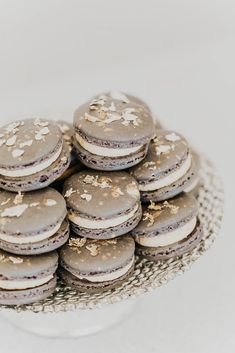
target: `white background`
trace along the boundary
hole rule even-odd
[[[234,254],[235,240],[233,215],[235,191],[234,145],[235,141],[234,107],[235,81],[235,2],[224,0],[147,0],[143,1],[133,0],[40,0],[0,0],[0,118],[1,124],[17,118],[35,116],[72,119],[72,112],[79,104],[95,93],[112,88],[136,94],[147,101],[166,126],[184,133],[194,145],[205,153],[216,165],[224,181],[226,192],[226,215],[220,236],[211,250],[193,266],[192,270],[145,298],[135,315],[118,327],[94,336],[73,341],[48,340],[28,335],[17,330],[0,320],[0,353],[72,352],[113,353],[124,352],[197,353],[222,352],[231,353],[235,351],[235,258]]]

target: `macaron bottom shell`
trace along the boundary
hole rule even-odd
[[[203,234],[202,227],[199,220],[198,220],[195,228],[191,234],[184,239],[180,241],[166,246],[160,247],[148,247],[136,244],[136,254],[140,256],[145,257],[153,261],[157,261],[166,260],[182,255],[194,249],[199,243],[202,238]]]
[[[5,290],[0,288],[0,304],[3,305],[21,305],[33,303],[38,301],[43,300],[52,295],[56,288],[57,280],[55,275],[50,281],[40,286],[33,288],[29,288],[22,290]]]
[[[90,229],[81,227],[70,221],[72,231],[76,234],[83,237],[93,239],[103,239],[101,240],[107,239],[111,239],[121,235],[126,234],[134,228],[136,227],[140,220],[142,216],[142,208],[140,203],[137,212],[131,218],[119,225],[112,227],[111,227],[104,229]]]
[[[70,287],[75,289],[81,292],[85,292],[90,294],[97,293],[110,290],[120,286],[124,284],[127,279],[133,274],[134,268],[134,263],[131,268],[122,276],[116,279],[111,281],[97,282],[91,282],[87,280],[81,279],[75,276],[68,271],[61,267],[60,267],[58,271],[60,276],[65,283]]]
[[[63,148],[61,154],[58,159],[45,169],[29,176],[21,177],[7,177],[0,174],[0,188],[11,191],[15,192],[20,191],[24,192],[25,191],[30,191],[44,188],[49,185],[57,179],[66,171],[70,164],[71,156],[68,147],[64,142]]]
[[[69,237],[69,222],[66,220],[64,220],[60,228],[54,235],[47,239],[41,240],[43,241],[33,243],[25,244],[16,244],[7,242],[0,239],[0,249],[2,249],[10,253],[20,255],[36,255],[45,253],[50,252],[60,247],[65,244]]]
[[[148,144],[146,144],[138,151],[132,154],[122,157],[106,157],[93,154],[84,149],[80,144],[74,141],[74,146],[77,153],[78,158],[84,165],[92,169],[98,170],[109,171],[121,170],[129,168],[137,164],[142,161],[145,157],[147,153],[148,148]]]

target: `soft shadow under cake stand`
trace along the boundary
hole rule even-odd
[[[63,338],[83,336],[94,333],[114,325],[129,316],[140,297],[145,293],[153,290],[188,270],[195,261],[209,249],[220,229],[223,211],[223,202],[224,194],[222,184],[214,168],[209,161],[201,156],[201,182],[198,199],[200,207],[199,212],[199,217],[203,227],[203,237],[201,241],[195,249],[179,257],[172,259],[155,263],[149,260],[137,258],[134,273],[121,287],[101,293],[93,294],[80,293],[73,289],[66,287],[59,279],[56,291],[51,297],[33,304],[9,307],[0,305],[1,317],[10,322],[17,327],[38,335],[49,337],[58,337]]]

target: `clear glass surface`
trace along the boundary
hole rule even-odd
[[[84,309],[73,311],[46,313],[35,313],[28,311],[16,313],[18,311],[8,310],[1,311],[1,317],[3,318],[18,328],[34,334],[46,337],[67,338],[73,338],[93,334],[117,324],[130,316],[137,302],[137,299],[131,299],[112,304],[108,304],[100,308],[90,309],[84,310]]]

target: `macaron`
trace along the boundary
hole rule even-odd
[[[131,233],[135,238],[137,245],[136,253],[138,254],[154,261],[163,260],[179,256],[193,249],[199,242],[202,236],[202,228],[198,216],[198,202],[192,195],[183,193],[182,194],[170,200],[157,203],[152,202],[143,206],[143,216],[141,221],[135,229]]]
[[[111,171],[125,169],[139,163],[146,155],[149,143],[154,134],[154,125],[151,112],[145,103],[136,98],[131,97],[119,92],[110,92],[108,93],[99,95],[81,106],[77,109],[74,115],[74,127],[75,131],[74,138],[74,145],[81,162],[92,169]]]
[[[62,134],[59,128],[55,123],[39,119],[30,119],[26,120],[20,120],[7,125],[0,128],[0,188],[11,191],[29,191],[44,188],[50,184],[62,175],[68,167],[71,159],[69,149],[63,139]]]
[[[58,265],[58,254],[55,252],[32,257],[24,256],[16,256],[0,250],[0,304],[5,305],[20,305],[32,303],[46,298],[54,292],[56,287],[56,277],[55,273]]]
[[[188,143],[184,137],[177,133],[171,131],[161,130],[156,130],[156,137],[151,141],[146,158],[137,166],[130,169],[130,172],[138,182],[141,195],[141,199],[143,202],[154,201],[162,201],[173,197],[190,188],[190,186],[194,184],[198,177],[198,168],[193,157]]]
[[[35,255],[52,251],[63,245],[68,240],[69,234],[69,223],[66,218],[67,212],[65,200],[61,194],[54,189],[48,187],[42,190],[34,191],[26,193],[13,193],[5,190],[0,191],[0,248],[11,253],[23,255]]]
[[[125,172],[100,172],[92,170],[84,170],[73,175],[65,181],[63,193],[67,203],[68,212],[68,216],[73,232],[83,237],[95,239],[110,239],[127,233],[137,225],[141,218],[142,212],[140,200],[140,195],[137,183],[132,176]]]
[[[75,288],[80,291],[89,293],[102,291],[114,288],[121,285],[133,272],[135,260],[134,254],[135,248],[135,244],[133,238],[129,236],[125,236],[109,240],[94,240],[83,238],[70,238],[69,243],[64,246],[60,251],[60,267],[59,272],[62,278],[67,285]]]

